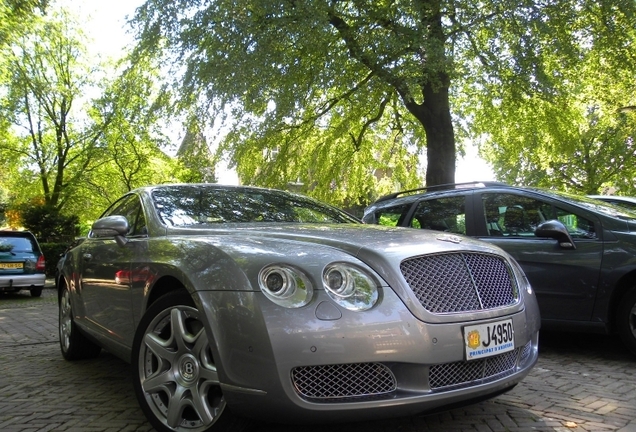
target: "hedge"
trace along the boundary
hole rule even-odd
[[[46,262],[46,273],[47,277],[55,277],[56,267],[58,262],[63,253],[65,252],[69,245],[68,243],[40,243],[40,246],[44,255]]]

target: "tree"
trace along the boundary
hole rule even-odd
[[[123,194],[137,187],[151,184],[178,181],[183,170],[176,161],[161,150],[170,144],[162,129],[164,115],[164,106],[170,101],[163,99],[168,95],[157,86],[159,70],[148,58],[131,58],[126,56],[115,65],[111,65],[110,69],[118,72],[113,79],[100,80],[100,96],[94,99],[89,110],[93,132],[98,137],[97,145],[91,165],[82,173],[81,181],[68,186],[68,191],[71,195],[69,205],[78,209],[90,207],[91,211],[82,213],[91,220]]]
[[[495,97],[494,88],[512,94],[517,100],[539,94],[548,98],[564,77],[547,73],[553,61],[568,67],[578,62],[580,49],[588,42],[580,34],[598,35],[598,43],[610,47],[620,44],[606,28],[615,16],[633,13],[634,2],[578,0],[519,1],[501,0],[443,2],[439,0],[322,0],[306,2],[295,0],[217,0],[211,3],[192,0],[147,0],[136,15],[142,50],[175,54],[169,60],[183,70],[182,101],[188,106],[198,101],[205,110],[212,108],[216,117],[230,109],[236,123],[222,148],[229,152],[247,179],[268,182],[276,178],[306,180],[324,192],[334,185],[346,194],[359,194],[369,189],[372,170],[348,170],[360,163],[409,173],[401,182],[412,182],[415,169],[411,160],[427,147],[426,184],[431,185],[454,181],[456,146],[451,102],[455,102],[455,123],[461,122],[459,139],[472,136],[473,106],[462,94],[485,94],[477,100]],[[267,161],[257,170],[243,166],[274,150],[278,153],[276,161]],[[586,19],[602,11],[603,19]],[[355,175],[364,175],[365,181],[356,181]]]
[[[123,193],[142,185],[178,180],[185,169],[161,150],[168,145],[160,127],[169,93],[163,91],[156,85],[159,71],[154,63],[141,57],[126,58],[117,64],[95,66],[88,62],[81,32],[68,14],[63,11],[34,22],[28,33],[17,38],[3,50],[4,70],[9,73],[0,96],[0,118],[10,126],[3,129],[4,138],[0,142],[0,154],[5,162],[1,183],[9,192],[12,208],[21,209],[35,197],[43,197],[42,207],[52,213],[81,215],[82,220],[93,219]]]
[[[43,14],[46,10],[48,4],[48,0],[0,0],[0,47],[8,45],[15,36],[23,32],[24,29],[28,27],[27,23],[33,18]]]
[[[61,210],[66,198],[65,189],[71,185],[81,181],[81,177],[91,165],[105,124],[98,130],[89,127],[90,120],[81,110],[80,104],[88,102],[83,96],[91,87],[91,68],[83,63],[84,48],[78,36],[78,32],[68,15],[61,13],[35,22],[28,33],[23,34],[3,50],[4,69],[10,73],[5,86],[7,90],[0,107],[2,116],[11,122],[15,131],[14,139],[0,143],[0,151],[8,164],[12,164],[24,183],[15,183],[14,190],[18,190],[37,181],[45,206]]]
[[[528,41],[542,57],[537,75],[545,77],[543,86],[535,91],[529,90],[535,83],[522,83],[517,87],[500,86],[485,79],[465,84],[464,89],[464,116],[473,120],[473,133],[482,143],[482,154],[491,162],[499,179],[512,183],[551,187],[583,194],[597,194],[605,187],[619,187],[625,194],[636,190],[636,147],[634,141],[636,130],[636,113],[629,108],[636,105],[636,18],[633,2],[607,2],[581,3],[581,10],[576,15],[563,12],[562,21],[570,24],[563,31],[541,40]],[[564,46],[568,44],[574,58],[565,63],[552,46]],[[576,40],[570,40],[566,30],[577,36]],[[512,74],[509,79],[518,80]]]

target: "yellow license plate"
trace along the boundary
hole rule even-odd
[[[23,267],[23,263],[21,262],[17,263],[0,263],[0,269],[22,269]]]

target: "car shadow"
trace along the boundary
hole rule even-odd
[[[492,399],[483,402],[433,414],[426,414],[392,418],[370,421],[329,423],[304,425],[271,423],[255,420],[250,421],[243,432],[325,432],[384,432],[388,431],[399,432],[446,432],[462,430],[469,431],[489,430],[494,418],[506,418],[511,417],[521,419],[534,430],[546,430],[546,425],[543,419],[525,409],[509,404],[505,400]],[[99,398],[109,401],[109,411],[117,412],[126,417],[129,424],[135,424],[142,429],[148,425],[138,405],[130,382],[131,366],[106,351],[102,352],[97,358],[78,362],[61,362],[64,368],[72,372],[77,385],[99,389]],[[77,407],[79,413],[90,417],[103,408],[94,406],[93,401],[82,397],[82,406]],[[85,427],[98,425],[99,421],[97,417],[94,423],[83,424]]]
[[[23,301],[27,302],[28,301],[37,302],[41,300],[41,297],[35,297],[31,296],[29,290],[22,290],[18,292],[0,292],[0,306],[3,301]]]
[[[541,330],[540,334],[539,351],[539,355],[553,355],[551,354],[565,355],[572,357],[601,358],[607,360],[613,360],[622,361],[634,359],[634,355],[625,347],[620,339],[617,335],[563,332],[548,330]]]

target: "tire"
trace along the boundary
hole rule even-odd
[[[59,308],[59,334],[60,346],[62,354],[65,359],[70,361],[84,359],[94,358],[98,356],[102,348],[85,337],[79,330],[73,319],[73,316],[69,289],[64,285],[58,302]]]
[[[30,293],[32,297],[41,297],[43,287],[35,287],[30,289]]]
[[[636,356],[636,287],[634,287],[622,297],[617,310],[616,322],[617,326],[617,330],[625,346]]]
[[[210,339],[202,323],[204,316],[196,308],[193,300],[187,292],[178,291],[167,294],[157,300],[142,317],[134,338],[132,357],[133,384],[139,404],[152,425],[158,431],[167,432],[242,431],[247,425],[247,421],[231,413],[220,388],[218,374],[210,346]]]

